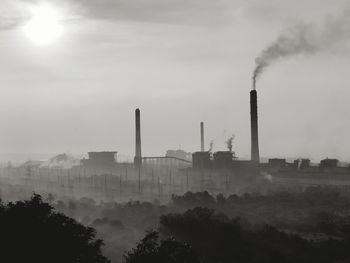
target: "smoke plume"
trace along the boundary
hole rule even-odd
[[[235,137],[233,134],[231,137],[227,139],[226,144],[227,147],[230,152],[232,152],[233,148],[233,141]]]
[[[268,67],[275,62],[281,59],[297,55],[315,54],[316,53],[324,50],[342,41],[348,40],[350,36],[350,9],[341,14],[333,17],[328,17],[321,23],[316,23],[312,24],[302,23],[297,25],[282,32],[275,41],[270,44],[267,48],[263,50],[255,60],[256,66],[253,73],[253,88],[255,91],[257,80],[266,69]]]
[[[214,146],[214,142],[213,139],[210,143],[210,147],[208,151],[210,154],[212,151]]]

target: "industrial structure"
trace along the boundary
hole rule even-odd
[[[188,191],[209,191],[214,194],[228,194],[237,193],[250,187],[261,183],[272,182],[276,185],[282,184],[302,186],[315,185],[325,185],[350,186],[350,166],[342,164],[336,159],[326,158],[318,164],[314,164],[308,159],[298,159],[290,162],[285,159],[273,158],[264,163],[260,163],[258,124],[258,103],[256,90],[251,90],[250,95],[251,155],[250,161],[237,158],[231,144],[227,151],[212,152],[211,146],[206,152],[205,145],[205,127],[204,122],[200,122],[200,148],[198,152],[190,153],[180,150],[168,150],[164,156],[143,156],[141,141],[141,114],[140,109],[135,109],[135,154],[133,162],[118,163],[116,151],[88,152],[88,158],[81,159],[79,164],[72,166],[55,166],[63,160],[69,159],[64,155],[50,160],[51,165],[34,162],[28,162],[24,165],[19,167],[7,167],[1,170],[0,174],[6,174],[9,178],[14,174],[26,184],[30,183],[40,189],[53,191],[54,188],[59,192],[62,186],[70,193],[74,191],[81,194],[89,193],[93,191],[101,193],[107,198],[114,198],[117,192],[119,198],[127,200],[137,195],[149,200],[155,200],[152,198],[168,198],[174,194],[182,194]],[[46,180],[46,184],[42,184],[42,180]]]
[[[109,152],[103,151],[105,152],[89,152],[88,155],[88,159],[85,159],[85,158],[81,160],[81,163],[84,167],[94,169],[113,168],[115,165],[117,161],[117,152],[115,151]]]
[[[201,122],[200,125],[200,130],[201,146],[201,152],[204,152],[205,148],[204,137],[204,122]]]
[[[176,150],[168,150],[166,151],[166,155],[164,156],[169,157],[173,157],[189,161],[193,160],[192,159],[192,154],[190,152],[186,152],[183,150],[180,149]]]
[[[136,109],[135,114],[135,126],[136,130],[135,137],[135,150],[134,165],[138,167],[142,165],[142,161],[141,144],[141,126],[140,113],[140,109]]]
[[[257,98],[257,94],[256,90],[252,90],[250,93],[250,103],[251,123],[251,161],[257,163],[261,162],[260,161],[259,149],[258,132],[258,119]]]

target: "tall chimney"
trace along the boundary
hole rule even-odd
[[[204,152],[205,148],[204,150],[205,147],[204,146],[204,123],[202,122],[200,123],[200,127],[201,143],[201,152]]]
[[[258,135],[258,122],[257,101],[257,94],[256,90],[252,90],[250,93],[250,103],[251,123],[251,161],[258,163],[260,162],[259,150]]]
[[[136,133],[136,145],[135,152],[134,163],[136,166],[140,166],[142,163],[141,145],[141,132],[140,115],[140,110],[138,109],[136,109],[135,114]]]

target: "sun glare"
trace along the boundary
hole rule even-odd
[[[24,31],[28,38],[38,45],[47,45],[51,44],[57,40],[61,36],[63,32],[63,27],[60,23],[61,19],[59,12],[54,8],[50,6],[46,5],[41,5],[33,8],[32,13],[32,17],[24,27]]]

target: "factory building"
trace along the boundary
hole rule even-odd
[[[213,155],[213,164],[214,168],[219,168],[217,169],[224,168],[231,168],[233,162],[234,156],[233,152],[227,151],[218,151],[220,152],[215,152]]]
[[[85,158],[81,160],[81,164],[85,169],[92,170],[97,172],[99,171],[103,171],[107,169],[114,169],[117,163],[117,152],[115,151],[111,151],[109,152],[105,151],[103,152],[89,152],[88,155],[88,159],[85,159]]]
[[[164,156],[168,157],[172,157],[185,160],[190,161],[192,160],[192,156],[191,153],[187,152],[183,151],[185,150],[178,149],[180,150],[168,150],[166,151],[166,155]]]
[[[192,160],[193,168],[196,169],[208,169],[212,167],[211,155],[210,152],[196,152],[192,154]]]

